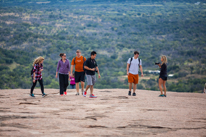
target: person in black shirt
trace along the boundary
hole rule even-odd
[[[161,60],[162,64],[158,64],[158,65],[160,68],[159,84],[159,88],[161,93],[159,96],[160,97],[166,97],[166,88],[167,74],[167,64],[166,66],[167,61],[167,57],[163,55],[162,57],[161,55]],[[162,84],[164,89],[164,95],[162,89],[162,88]]]
[[[96,79],[95,72],[99,73],[98,74],[99,79],[101,77],[99,71],[95,58],[96,58],[96,54],[98,54],[94,51],[91,52],[91,57],[86,60],[84,64],[85,74],[86,72],[87,84],[86,89],[83,94],[84,97],[86,97],[87,91],[90,87],[90,98],[96,98],[98,97],[94,96],[93,91],[93,87],[96,81]]]

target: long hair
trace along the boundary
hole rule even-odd
[[[43,59],[44,61],[44,58],[40,56],[41,57],[36,58],[33,63],[33,66],[36,64],[40,63]]]
[[[165,64],[168,62],[167,61],[167,57],[164,55],[162,55],[161,58],[163,59],[162,64],[166,63]]]

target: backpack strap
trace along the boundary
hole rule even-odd
[[[86,60],[84,59],[84,55],[83,58],[83,64]],[[76,57],[74,59],[74,64],[75,66]]]
[[[140,58],[138,58],[139,62],[139,64],[138,65],[140,69]]]
[[[130,70],[131,63],[133,59],[133,57],[130,58],[130,63],[129,68]]]
[[[83,64],[86,60],[84,58],[86,57],[83,56]]]
[[[132,56],[130,60],[130,64],[129,68],[130,68],[132,60],[133,60],[133,58]],[[138,65],[140,69],[140,58],[138,58],[139,64]]]
[[[74,59],[74,66],[75,64],[76,56]]]

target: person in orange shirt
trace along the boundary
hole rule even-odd
[[[83,95],[84,87],[85,77],[85,73],[83,67],[83,65],[86,60],[86,58],[82,56],[81,57],[81,52],[82,51],[78,50],[76,52],[76,57],[74,57],[71,63],[71,74],[73,74],[73,69],[75,64],[75,80],[76,88],[77,92],[76,95],[79,95],[79,82],[81,82],[82,93]]]

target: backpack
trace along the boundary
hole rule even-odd
[[[32,76],[34,68],[34,67],[32,67],[31,74]]]
[[[86,63],[86,60],[83,64],[83,70],[86,71],[86,69],[84,67]]]
[[[133,57],[131,57],[130,62],[129,68],[130,68],[132,60],[133,60]],[[139,64],[138,65],[140,69],[140,58],[138,58]]]
[[[83,58],[83,70],[85,71],[84,67],[86,60],[84,59],[84,55]],[[76,56],[74,59],[74,66],[75,64]]]

